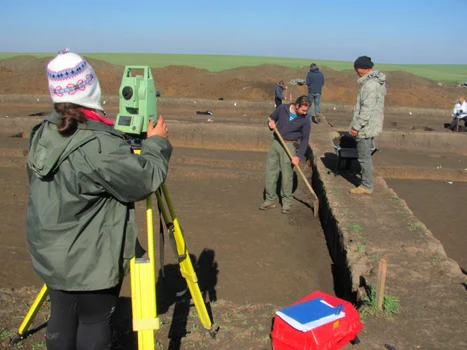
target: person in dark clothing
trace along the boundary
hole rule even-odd
[[[282,104],[282,100],[286,99],[283,94],[283,92],[286,88],[284,85],[284,81],[281,80],[280,82],[276,84],[275,89],[275,102],[276,108]]]
[[[315,120],[318,124],[320,121],[320,101],[322,92],[322,88],[325,82],[323,73],[318,68],[315,63],[310,64],[310,69],[307,75],[306,80],[306,84],[308,87],[308,97],[310,100],[310,102],[315,104]],[[312,109],[310,105],[309,112],[310,119],[312,119]]]
[[[51,304],[51,312],[45,337],[47,350],[103,350],[111,348],[112,333],[110,321],[116,306],[122,280],[129,271],[129,262],[134,257],[137,238],[137,232],[134,203],[146,198],[157,190],[166,179],[172,147],[168,139],[168,129],[163,117],[159,116],[157,124],[148,123],[147,139],[143,141],[140,155],[133,154],[124,134],[114,129],[112,121],[106,117],[101,104],[101,89],[95,72],[85,58],[63,49],[47,66],[49,92],[53,102],[54,112],[33,128],[31,132],[27,165],[29,192],[26,225],[27,238],[34,270],[46,284]]]
[[[281,173],[282,186],[281,190],[282,208],[281,213],[288,214],[291,209],[293,197],[292,193],[293,187],[293,166],[298,165],[300,161],[304,156],[308,146],[311,127],[311,122],[307,115],[308,109],[310,105],[310,101],[307,96],[300,96],[294,103],[281,105],[271,114],[268,126],[272,130],[276,127],[293,157],[291,160],[286,151],[274,132],[274,138],[267,156],[265,172],[265,201],[258,209],[265,210],[276,208],[276,190],[279,173]],[[299,141],[300,144],[297,151],[295,146]]]

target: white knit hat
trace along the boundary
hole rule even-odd
[[[100,102],[101,96],[101,89],[96,75],[89,63],[85,59],[78,55],[69,51],[69,49],[64,49],[59,52],[56,58],[49,62],[47,69],[49,89],[53,103],[72,103],[92,109],[103,110]]]

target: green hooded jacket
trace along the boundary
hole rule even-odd
[[[358,131],[357,138],[372,138],[381,134],[382,132],[384,117],[384,102],[386,94],[386,76],[378,70],[375,70],[358,79],[358,82],[361,86],[354,109],[353,117],[350,128]]]
[[[149,137],[143,143],[140,156],[133,153],[123,134],[98,121],[88,120],[86,124],[79,124],[78,129],[71,137],[63,137],[56,129],[61,116],[54,113],[32,129],[27,164],[29,183],[29,198],[27,216],[27,235],[34,268],[37,274],[53,289],[73,291],[85,291],[106,289],[117,285],[128,272],[129,260],[134,256],[137,237],[137,230],[133,203],[144,199],[159,188],[166,178],[172,147],[168,140],[158,136]]]

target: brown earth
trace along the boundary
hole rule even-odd
[[[269,349],[269,335],[272,318],[276,309],[290,304],[316,289],[333,294],[332,262],[327,252],[325,239],[320,225],[308,205],[309,198],[301,184],[295,192],[296,201],[291,215],[282,215],[279,208],[265,212],[257,210],[262,201],[263,175],[265,152],[234,151],[176,147],[173,154],[167,184],[187,241],[187,245],[198,274],[200,287],[211,306],[214,321],[222,328],[215,342],[203,329],[194,308],[185,297],[176,298],[175,293],[185,288],[167,240],[165,248],[165,281],[159,276],[157,287],[158,312],[163,326],[156,333],[157,349]],[[7,343],[15,332],[42,284],[32,270],[25,232],[25,219],[28,189],[25,168],[28,139],[0,136],[0,207],[0,252],[2,259],[0,274],[0,349],[15,349]],[[114,349],[136,349],[134,335],[131,331],[130,291],[127,279],[123,287],[115,320]],[[36,350],[44,348],[44,330],[42,329],[20,344],[23,348]],[[137,217],[142,245],[146,247],[144,203],[137,203]],[[47,303],[36,317],[33,327],[39,327],[47,320],[49,309]]]
[[[467,183],[463,182],[402,179],[386,179],[388,185],[394,189],[401,198],[405,200],[414,213],[441,242],[448,256],[457,262],[463,270],[467,272],[467,255],[464,253],[467,246],[467,236],[463,233],[465,225],[465,217],[464,208],[467,195]]]
[[[169,66],[152,70],[157,89],[161,91],[164,96],[215,99],[223,98],[229,100],[273,100],[275,83],[280,80],[288,81],[299,78],[304,79],[308,68],[294,68],[272,65],[261,65],[253,67],[243,67],[216,72],[185,66]],[[452,107],[454,101],[462,91],[453,87],[439,87],[436,82],[401,71],[387,72],[387,83],[388,91],[387,106],[408,106],[442,108],[446,109]],[[45,72],[45,67],[52,57],[39,59],[32,56],[19,56],[11,58],[0,60],[0,94],[42,94],[47,93],[47,80]],[[323,101],[341,104],[353,104],[359,87],[356,82],[357,78],[353,70],[340,72],[324,67],[320,67],[326,78],[323,94]],[[96,71],[104,94],[117,96],[123,71],[123,66],[116,66],[100,60],[88,59]],[[293,97],[307,93],[306,86],[290,85],[287,95],[292,92]]]
[[[331,263],[320,224],[311,217],[309,208],[299,201],[306,197],[301,186],[297,193],[296,211],[287,219],[273,212],[259,213],[257,207],[262,185],[262,170],[265,152],[230,151],[209,147],[202,149],[195,141],[189,148],[176,147],[168,185],[187,236],[188,246],[198,262],[204,251],[215,252],[213,263],[197,272],[208,271],[207,289],[214,290],[218,301],[212,305],[215,320],[222,328],[218,341],[211,341],[206,333],[202,332],[193,307],[188,314],[183,300],[175,301],[168,290],[162,289],[160,310],[163,327],[156,334],[160,349],[270,349],[269,330],[274,312],[279,306],[286,305],[314,289],[332,292]],[[25,239],[24,222],[27,187],[24,170],[26,139],[0,138],[0,202],[2,209],[0,216],[0,252],[3,258],[0,273],[0,316],[3,321],[0,330],[0,348],[12,349],[7,344],[37,292],[40,282],[32,272]],[[454,171],[462,171],[467,161],[461,151],[451,154],[442,151],[443,143],[422,146],[446,136],[456,138],[460,147],[465,139],[442,129],[443,117],[435,113],[415,113],[412,117],[406,110],[401,113],[388,113],[386,123],[390,131],[421,140],[411,150],[382,137],[383,153],[375,155],[375,168],[400,166],[400,172],[411,168],[438,170],[439,165]],[[233,143],[232,135],[215,133],[217,126],[232,125],[232,133],[264,124],[264,117],[272,107],[264,103],[240,101],[235,109],[229,101],[198,101],[168,98],[161,101],[159,108],[168,118],[171,130],[183,130],[183,125],[199,131],[203,128],[215,134],[218,148],[226,138]],[[385,343],[396,345],[397,349],[420,348],[444,348],[440,344],[444,339],[430,345],[431,336],[413,328],[413,321],[427,323],[436,318],[437,298],[430,299],[430,306],[412,310],[410,306],[423,299],[403,286],[406,282],[402,272],[397,280],[391,275],[388,293],[401,297],[402,313],[388,319],[384,317],[367,317],[359,349],[381,349]],[[349,226],[359,222],[367,239],[366,259],[388,255],[392,264],[404,264],[406,257],[395,257],[394,240],[407,238],[407,232],[416,233],[421,245],[426,236],[418,235],[421,228],[408,211],[399,210],[391,217],[381,208],[375,207],[373,212],[360,212],[362,204],[374,200],[378,206],[383,196],[377,193],[371,199],[346,198],[344,191],[350,184],[340,181],[330,187],[328,195],[336,198],[336,213],[348,204],[352,212],[346,212]],[[463,231],[461,216],[452,221],[451,230],[446,234],[442,222],[436,221],[439,203],[437,198],[444,198],[444,215],[457,211],[462,199],[448,200],[459,193],[452,190],[441,197],[442,187],[437,187],[432,196],[423,193],[426,186],[421,183],[416,186],[399,186],[412,210],[422,219],[426,215],[427,225],[445,246],[448,256],[462,264],[462,249],[456,246]],[[31,127],[20,111],[48,111],[51,106],[42,102],[33,104],[0,104],[0,111],[12,112],[9,118],[1,118],[2,132],[25,131]],[[134,349],[130,325],[128,285],[121,298],[114,344],[123,349]],[[415,250],[425,269],[418,277],[424,282],[412,281],[415,286],[437,286],[431,268],[440,268],[444,259],[431,255],[432,250]],[[332,152],[330,141],[327,137],[326,124],[313,125],[312,148]],[[452,344],[461,344],[459,316],[453,314],[443,318],[442,328],[432,333],[438,335],[444,330],[452,330]],[[328,108],[325,116],[338,125],[348,125],[351,112],[339,107],[337,111]],[[213,124],[207,124],[205,116],[197,116],[192,112],[201,105],[205,107],[216,105]],[[28,349],[42,349],[44,330],[40,331],[22,345]],[[391,218],[390,229],[396,237],[378,235],[386,216]],[[173,273],[177,266],[170,261],[171,253],[167,248],[166,270]],[[47,304],[37,318],[36,327],[48,318]],[[139,204],[139,225],[143,225],[143,205]],[[173,133],[173,142],[180,142],[181,134]],[[327,179],[337,179],[324,172],[320,174]],[[415,126],[422,131],[408,134]],[[381,252],[385,246],[391,254]],[[359,248],[355,242],[351,249]],[[424,126],[434,131],[424,131]]]
[[[409,145],[384,142],[383,152],[373,155],[376,170],[374,178],[375,189],[372,196],[355,196],[349,194],[349,189],[360,183],[357,164],[349,171],[342,171],[338,177],[332,175],[336,160],[326,128],[331,131],[328,125],[318,125],[315,130],[313,148],[317,177],[312,179],[314,187],[320,189],[323,211],[320,217],[329,241],[334,241],[335,250],[345,255],[339,265],[347,266],[351,271],[348,277],[364,299],[369,289],[377,284],[378,264],[381,258],[387,261],[385,295],[396,297],[396,301],[388,302],[387,312],[377,312],[373,309],[359,308],[365,325],[360,337],[366,341],[361,344],[365,349],[383,349],[386,343],[390,349],[458,349],[467,347],[463,326],[463,316],[467,310],[466,298],[467,278],[461,267],[466,262],[463,256],[464,228],[461,217],[452,220],[447,213],[455,213],[463,202],[464,182],[452,189],[450,184],[439,181],[428,181],[408,180],[410,175],[439,172],[438,166],[457,172],[466,157],[455,151],[445,152],[451,137],[452,146],[460,135],[453,133],[426,132],[398,133],[413,141]],[[395,174],[402,172],[403,180],[387,180],[380,177],[380,163],[384,167],[392,167]],[[401,307],[396,316],[388,317],[389,310],[396,305]],[[424,117],[424,122],[429,124],[431,118]]]

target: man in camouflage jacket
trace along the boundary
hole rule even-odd
[[[371,154],[374,147],[373,138],[381,134],[383,125],[384,115],[384,101],[386,93],[386,77],[382,72],[372,69],[374,65],[370,57],[362,56],[355,61],[354,66],[356,73],[359,77],[358,82],[361,86],[354,109],[353,118],[350,127],[350,135],[356,137],[358,156],[358,160],[361,166],[361,186],[351,189],[349,193],[356,194],[372,194],[373,190],[372,171],[372,158]]]

